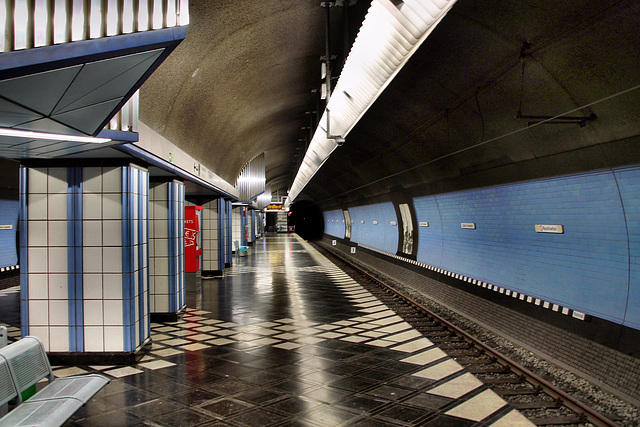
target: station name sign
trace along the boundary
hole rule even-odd
[[[13,225],[11,224],[7,225],[0,225],[0,230],[9,230],[13,229]]]
[[[282,210],[283,206],[282,204],[272,204],[267,206],[267,210]]]
[[[535,227],[535,231],[538,233],[546,233],[563,234],[564,232],[563,226],[558,224],[554,225],[536,224]]]

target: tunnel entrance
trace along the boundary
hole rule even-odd
[[[324,218],[322,212],[316,204],[308,200],[296,202],[290,208],[289,224],[294,226],[297,233],[306,240],[317,240],[321,239],[324,233]]]

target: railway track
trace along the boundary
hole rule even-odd
[[[316,246],[323,252],[331,256],[346,272],[358,277],[359,282],[381,301],[388,306],[423,335],[451,357],[536,425],[543,426],[616,426],[615,422],[600,414],[543,378],[516,363],[409,297],[402,294],[379,278],[372,275],[338,254],[321,246]]]

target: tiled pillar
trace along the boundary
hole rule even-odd
[[[65,359],[90,363],[129,363],[149,339],[148,248],[147,240],[148,174],[146,170],[131,165],[110,167],[78,167],[22,168],[20,185],[21,219],[20,247],[21,253],[21,334],[38,336],[57,360]]]
[[[250,208],[247,212],[247,229],[248,243],[253,244],[253,243],[256,239],[255,230],[255,217],[256,211]]]
[[[220,251],[221,233],[222,231],[222,240],[224,237],[224,230],[220,228],[219,204],[218,199],[203,203],[203,226],[202,230],[203,252],[203,264],[201,276],[204,278],[209,277],[221,276],[223,272],[225,263],[224,258],[224,251]]]
[[[243,206],[239,208],[240,220],[240,235],[239,233],[240,241],[240,246],[248,246],[248,235],[249,235],[247,226],[248,222],[248,209]]]
[[[225,201],[225,236],[226,240],[225,253],[225,267],[231,267],[233,259],[232,244],[233,239],[232,226],[232,201]]]
[[[184,184],[176,180],[169,182],[152,183],[150,188],[149,233],[150,311],[153,320],[162,321],[168,321],[177,320],[179,313],[185,308],[186,304],[184,273],[184,215],[185,195]]]
[[[219,260],[221,263],[221,267],[223,270],[226,266],[227,254],[227,241],[226,218],[226,201],[221,198],[217,199],[218,215],[218,242]]]
[[[237,245],[243,245],[242,240],[242,218],[241,220],[242,214],[242,206],[237,206],[232,208],[232,241],[236,242],[237,240]],[[237,250],[236,245],[234,242],[233,251]]]

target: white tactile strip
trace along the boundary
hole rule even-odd
[[[590,316],[582,312],[531,296],[527,295],[515,290],[508,289],[504,287],[492,284],[460,274],[446,270],[415,260],[402,256],[386,252],[378,249],[363,245],[358,245],[371,251],[376,252],[401,261],[418,266],[422,268],[436,272],[495,292],[532,304],[569,316],[582,321],[589,320]]]

